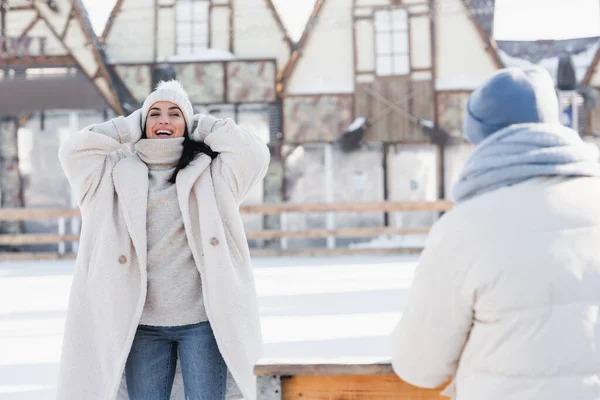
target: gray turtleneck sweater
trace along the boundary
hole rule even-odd
[[[135,150],[142,161],[149,167],[149,182],[147,220],[147,270],[148,274],[147,296],[140,324],[156,326],[178,326],[197,323],[207,320],[202,294],[201,279],[188,244],[177,196],[176,185],[168,182],[181,155],[183,138],[174,139],[142,139],[135,144]]]

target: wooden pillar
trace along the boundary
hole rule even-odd
[[[18,125],[18,119],[13,117],[1,117],[0,121],[0,207],[7,208],[23,207],[23,199],[21,179],[19,168],[18,155],[18,139],[17,135]],[[21,233],[21,223],[16,221],[5,221],[0,224],[0,233]]]

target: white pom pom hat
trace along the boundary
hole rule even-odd
[[[171,80],[167,81],[161,81],[157,84],[156,88],[145,100],[141,109],[142,115],[142,127],[145,131],[146,120],[151,106],[157,102],[162,101],[170,102],[176,104],[181,110],[186,123],[188,135],[192,133],[193,119],[194,114],[192,105],[181,83],[176,80]]]

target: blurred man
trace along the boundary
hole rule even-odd
[[[445,393],[459,400],[599,399],[600,395],[600,170],[598,148],[582,141],[578,133],[560,124],[559,109],[552,79],[546,70],[536,69],[502,69],[470,96],[464,120],[464,134],[477,147],[468,161],[454,189],[456,206],[434,226],[417,269],[408,304],[392,338],[394,371],[403,379],[416,386],[435,388],[454,377]]]

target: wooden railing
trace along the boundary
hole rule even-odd
[[[8,252],[0,253],[0,259],[44,259],[74,256],[65,252],[65,243],[79,241],[78,233],[66,233],[66,220],[80,217],[79,209],[44,209],[24,208],[0,209],[0,221],[58,220],[59,232],[55,234],[0,234],[0,246],[15,246],[49,244],[59,244],[58,253],[20,253]],[[411,212],[420,211],[443,212],[451,209],[453,203],[446,201],[434,202],[380,202],[324,204],[319,203],[309,204],[294,204],[288,203],[278,204],[246,205],[239,208],[242,214],[283,215],[287,213],[380,212]],[[269,229],[245,232],[249,240],[281,240],[297,238],[364,237],[376,237],[382,235],[420,235],[428,233],[430,227],[414,228],[383,227],[293,230],[279,229]],[[340,255],[349,254],[414,252],[420,249],[378,249],[317,248],[292,250],[282,249],[262,249],[253,251],[254,255],[264,256],[273,255],[315,255],[319,254]]]

